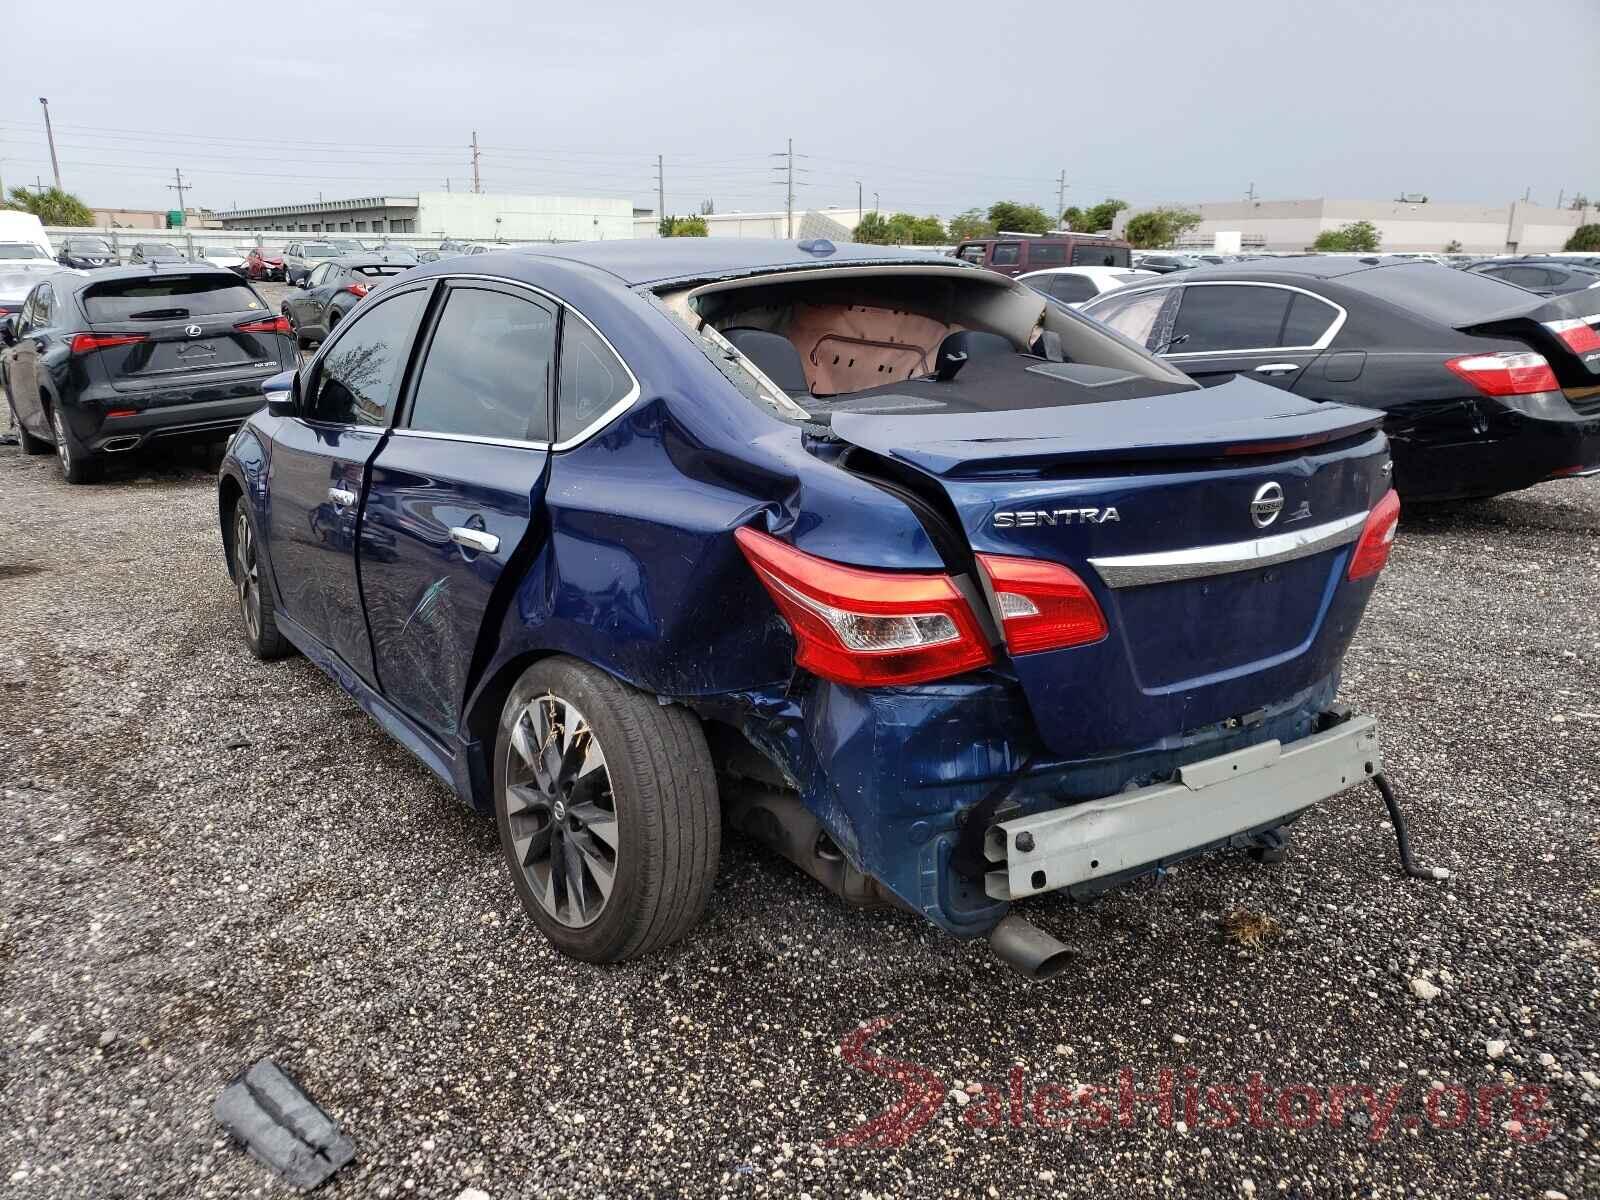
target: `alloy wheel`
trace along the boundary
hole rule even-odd
[[[533,699],[517,717],[505,755],[506,808],[515,859],[540,907],[552,918],[571,929],[589,926],[601,916],[612,894],[618,868],[620,841],[616,804],[604,755],[586,718],[571,702],[548,692]]]
[[[71,452],[64,424],[58,410],[52,409],[51,415],[52,425],[55,434],[56,448],[59,461],[63,471],[70,473],[71,467]]]
[[[234,576],[239,595],[243,619],[252,642],[258,640],[260,635],[260,597],[257,555],[253,539],[253,533],[242,499],[236,506],[234,532]]]

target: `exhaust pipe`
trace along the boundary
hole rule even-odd
[[[138,445],[140,438],[134,435],[126,435],[108,439],[101,447],[102,452],[115,453],[129,450]]]
[[[1034,924],[1016,915],[1008,914],[989,932],[988,939],[993,952],[1010,967],[1029,979],[1040,981],[1053,977],[1069,964],[1076,952]]]

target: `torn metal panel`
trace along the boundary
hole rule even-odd
[[[263,1163],[293,1186],[309,1192],[354,1158],[355,1144],[326,1113],[273,1061],[264,1058],[231,1081],[213,1105],[214,1116],[254,1159]]]

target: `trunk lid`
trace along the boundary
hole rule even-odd
[[[941,492],[971,551],[1059,562],[1078,574],[1095,594],[1110,630],[1094,644],[1011,656],[1011,661],[1047,749],[1066,758],[1089,757],[1184,737],[1231,719],[1244,722],[1332,685],[1372,584],[1346,582],[1345,571],[1366,515],[1388,489],[1389,456],[1376,411],[1311,402],[1241,378],[1201,391],[1054,408],[916,417],[835,411],[831,426],[840,439],[917,470]]]
[[[1546,358],[1563,389],[1584,391],[1600,384],[1600,287],[1534,302],[1524,309],[1458,325],[1460,331],[1472,335],[1515,338]]]

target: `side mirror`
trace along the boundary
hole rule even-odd
[[[8,347],[15,345],[17,339],[16,328],[16,317],[11,314],[0,320],[0,342]]]
[[[266,380],[261,384],[266,408],[270,415],[281,417],[294,417],[298,411],[298,373],[294,371],[285,371]]]

